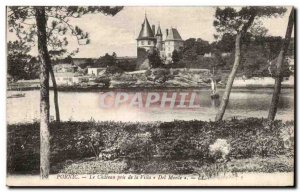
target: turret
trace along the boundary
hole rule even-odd
[[[156,38],[154,36],[153,30],[151,28],[147,18],[145,14],[145,18],[143,23],[142,26],[141,30],[137,39],[137,47],[139,48],[143,48],[147,50],[151,50],[150,49],[155,47],[156,42]],[[153,26],[154,31],[155,30],[155,26]]]
[[[154,35],[155,33],[155,27],[153,24],[152,29],[145,14],[145,18],[141,28],[141,30],[137,39],[136,38],[137,42],[137,70],[148,69],[150,68],[148,56],[149,51],[151,51],[155,48],[157,39],[156,38]]]
[[[159,51],[163,50],[162,49],[162,39],[163,37],[160,26],[158,26],[157,32],[155,36],[156,36],[157,41],[156,46]]]

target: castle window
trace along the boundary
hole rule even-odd
[[[151,43],[151,41],[148,41],[148,45],[152,44]]]
[[[141,45],[144,45],[144,41],[141,41]]]

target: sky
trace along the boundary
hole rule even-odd
[[[213,26],[215,7],[124,7],[124,9],[113,17],[100,14],[93,14],[85,15],[78,19],[71,19],[70,23],[79,27],[90,34],[90,44],[82,46],[78,46],[76,39],[73,37],[68,37],[69,42],[68,49],[71,51],[79,47],[79,53],[77,53],[75,57],[86,57],[97,58],[104,55],[106,53],[116,52],[118,56],[136,56],[136,39],[138,35],[146,13],[150,25],[156,25],[156,30],[159,23],[163,32],[164,36],[166,28],[174,27],[177,28],[183,40],[190,38],[201,38],[210,42],[214,40],[214,35],[216,32]],[[267,35],[284,36],[285,34],[290,9],[289,7],[283,18],[274,18],[262,20],[263,25],[269,30]],[[8,40],[13,39],[14,34],[8,33]],[[35,46],[31,54],[36,54]]]

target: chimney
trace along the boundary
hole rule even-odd
[[[166,36],[168,36],[168,34],[169,30],[167,28],[166,30]]]
[[[152,29],[154,36],[155,34],[155,25],[152,25]]]

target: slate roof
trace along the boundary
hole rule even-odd
[[[162,36],[162,32],[160,27],[159,25],[157,31],[156,36]]]
[[[153,32],[151,28],[148,20],[146,16],[145,15],[145,19],[142,25],[142,28],[137,39],[138,40],[147,39],[145,40],[150,39],[155,39]]]
[[[182,41],[182,39],[177,29],[175,28],[171,28],[170,30],[169,28],[168,34],[165,40],[167,41],[170,40],[178,40]]]

